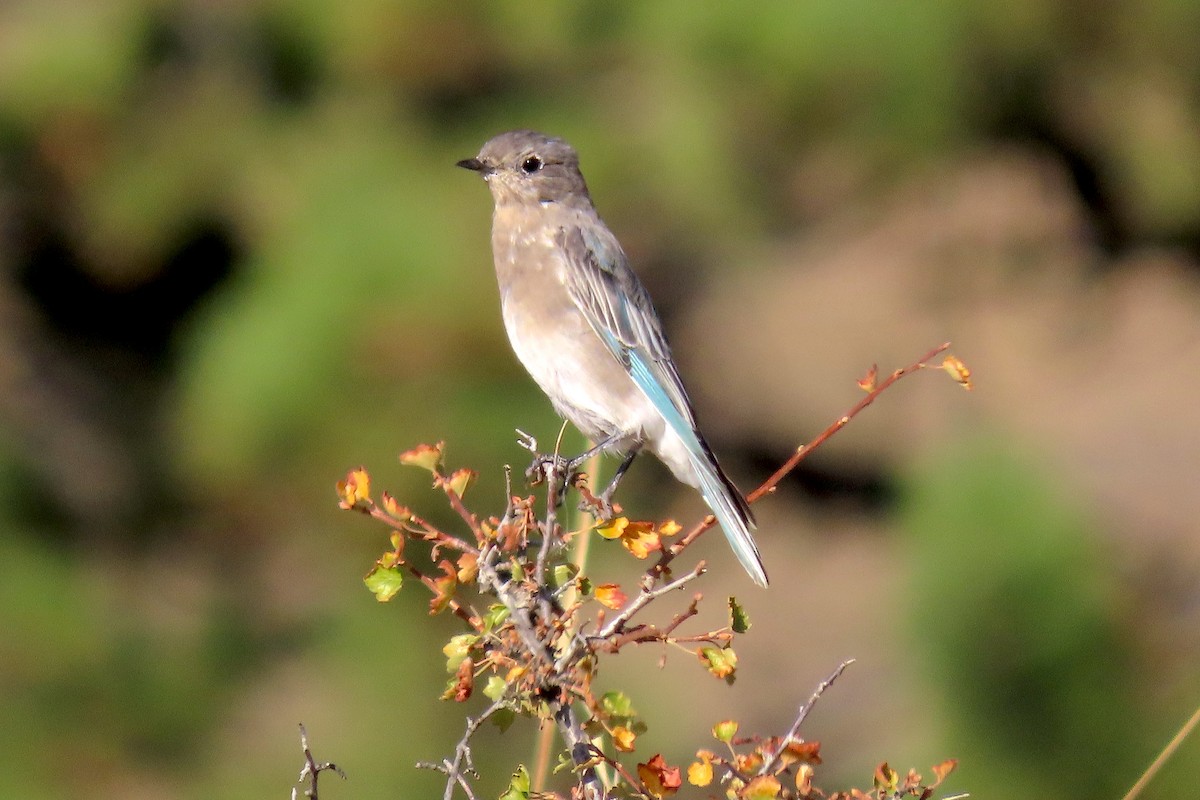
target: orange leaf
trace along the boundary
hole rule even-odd
[[[787,765],[799,762],[817,765],[823,763],[819,754],[820,741],[790,741],[781,754],[781,760]]]
[[[620,588],[618,584],[609,583],[596,586],[594,590],[597,601],[608,608],[614,610],[619,609],[624,606],[627,600],[627,596]]]
[[[887,792],[894,792],[898,786],[899,778],[898,773],[889,766],[887,762],[883,762],[876,768],[873,781],[876,789]]]
[[[443,576],[433,580],[438,593],[430,600],[430,615],[435,615],[443,611],[450,604],[457,586],[457,573],[453,565],[447,560],[442,560],[438,565],[443,572]]]
[[[660,539],[651,522],[630,522],[626,525],[621,537],[621,544],[638,559],[646,559],[651,553],[661,549]]]
[[[406,523],[411,520],[412,514],[409,509],[399,504],[392,495],[385,491],[381,496],[381,503],[384,511],[396,521],[400,523]]]
[[[464,702],[469,699],[473,691],[474,681],[474,663],[472,659],[468,657],[463,660],[460,664],[456,674],[457,682],[453,698],[457,702]]]
[[[661,754],[656,754],[646,763],[638,763],[637,768],[638,775],[648,792],[658,799],[675,794],[682,784],[682,773],[678,767],[671,767],[667,765]]]
[[[474,581],[478,571],[478,557],[476,553],[467,552],[462,554],[458,560],[457,581],[461,584],[470,583]]]
[[[957,759],[949,759],[933,766],[932,769],[936,779],[934,786],[940,784],[957,766]]]

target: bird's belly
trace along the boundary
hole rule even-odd
[[[658,416],[621,365],[610,353],[576,309],[565,309],[560,313],[549,312],[538,315],[537,322],[531,322],[528,315],[511,313],[506,302],[504,310],[505,324],[513,350],[538,385],[549,398],[557,412],[592,440],[601,440],[618,433],[629,434],[626,439],[614,444],[618,447],[643,437],[648,425],[653,427]]]

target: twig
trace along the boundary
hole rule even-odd
[[[778,762],[788,744],[796,738],[802,724],[824,692],[835,682],[850,664],[854,663],[854,659],[847,659],[839,664],[837,668],[819,684],[811,696],[800,708],[796,718],[788,732],[782,739],[776,751],[762,766],[758,772],[759,776],[768,774]]]
[[[333,771],[344,780],[348,777],[341,769],[331,762],[317,763],[311,752],[305,726],[301,723],[299,727],[301,743],[305,759],[305,763],[296,782],[302,782],[307,778],[310,783],[309,788],[304,791],[304,796],[313,800],[318,800],[318,775],[324,771]],[[295,800],[299,797],[298,792],[298,787],[293,787],[290,799]]]
[[[902,377],[927,367],[928,362],[951,347],[951,342],[945,342],[931,350],[915,362],[894,372],[876,385],[855,405],[811,442],[798,448],[795,454],[765,481],[747,496],[747,501],[753,503],[765,495],[773,491],[777,484],[799,464],[810,452],[818,447],[835,434],[860,412],[873,403],[876,398]]]
[[[1144,789],[1155,776],[1168,759],[1173,755],[1180,745],[1200,723],[1200,707],[1192,715],[1143,773],[1122,800],[1134,800]]]
[[[478,542],[482,539],[482,532],[477,517],[466,508],[460,496],[450,488],[447,482],[449,479],[445,476],[439,476],[443,482],[444,490],[452,507],[464,521]]]
[[[441,772],[447,776],[447,784],[443,794],[443,800],[451,800],[455,784],[459,786],[469,800],[476,800],[464,774],[464,770],[473,777],[478,777],[475,771],[469,745],[470,740],[482,724],[506,705],[503,697],[494,702],[478,716],[474,718],[468,717],[464,733],[456,746],[453,760],[445,759],[439,764],[428,762],[417,762],[416,767]]]
[[[611,637],[622,629],[636,613],[655,599],[680,588],[706,572],[706,564],[702,561],[689,573],[656,589],[645,588],[615,616],[608,620],[604,627],[592,635],[577,634],[574,641],[555,662],[555,672],[561,674],[565,673],[571,664],[575,663],[580,651],[589,641],[604,640]]]
[[[928,367],[928,362],[951,346],[951,342],[945,342],[928,352],[915,362],[895,371],[876,385],[857,403],[809,443],[800,446],[793,455],[758,487],[747,495],[747,502],[754,503],[773,492],[780,481],[796,468],[800,462],[814,450],[843,428],[881,394],[902,377]],[[715,516],[709,515],[684,536],[663,550],[659,559],[649,572],[652,576],[662,573],[666,566],[697,538],[716,524]]]

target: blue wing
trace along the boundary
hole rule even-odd
[[[585,227],[576,226],[560,229],[557,242],[572,264],[568,272],[567,289],[609,351],[623,365],[633,381],[683,443],[699,479],[701,494],[715,515],[737,558],[757,584],[767,586],[767,577],[751,532],[755,528],[754,518],[742,494],[724,473],[697,427],[692,406],[671,357],[669,347],[649,295],[632,270],[618,242],[602,224]]]

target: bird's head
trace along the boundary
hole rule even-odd
[[[479,172],[487,182],[497,204],[508,203],[542,204],[557,203],[590,205],[590,199],[585,181],[579,169],[577,152],[566,141],[529,130],[519,130],[501,134],[486,142],[477,156],[457,162],[457,166]]]

